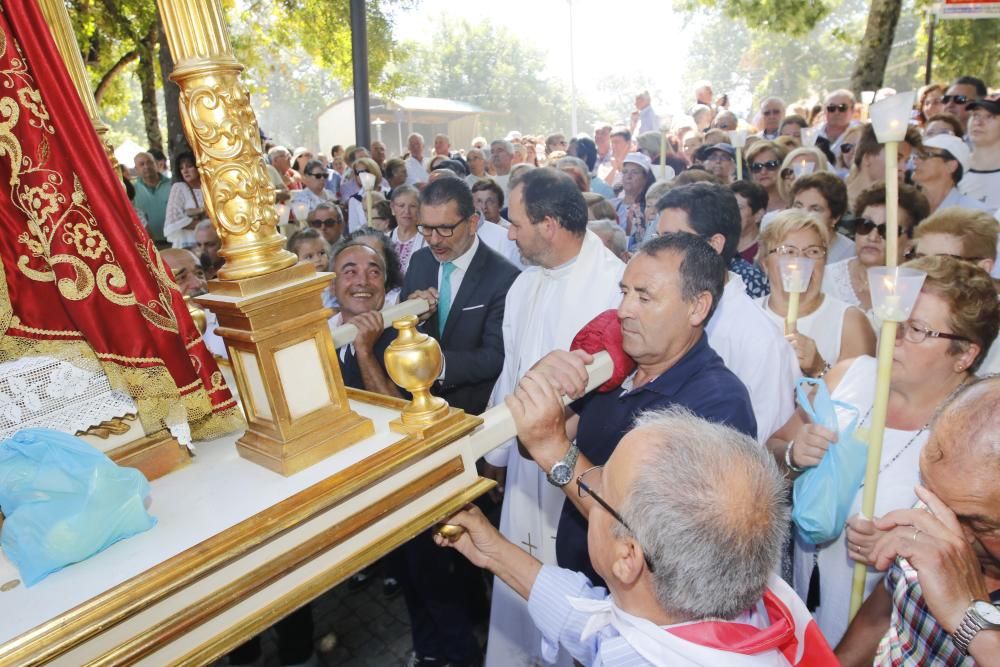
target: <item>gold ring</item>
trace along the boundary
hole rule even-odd
[[[912,541],[916,542],[917,540],[918,535],[922,532],[920,529],[916,529],[912,537]]]

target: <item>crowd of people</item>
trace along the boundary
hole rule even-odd
[[[343,379],[350,386],[401,397],[385,370],[382,354],[395,335],[379,311],[392,302],[423,297],[432,305],[419,326],[441,344],[445,364],[433,391],[471,414],[505,403],[513,414],[518,436],[480,460],[480,472],[498,483],[489,496],[449,520],[466,528],[456,542],[425,532],[387,558],[385,587],[405,594],[413,636],[412,665],[690,665],[1000,665],[1000,523],[999,380],[997,259],[1000,201],[1000,97],[975,77],[923,88],[898,153],[899,263],[927,274],[911,315],[897,329],[875,516],[861,516],[861,487],[834,538],[814,544],[790,520],[790,483],[819,465],[840,440],[865,437],[874,404],[878,315],[873,309],[868,270],[888,263],[885,151],[851,91],[837,90],[815,105],[789,105],[775,96],[762,100],[750,118],[741,119],[702,82],[687,115],[673,119],[666,136],[647,92],[619,123],[599,123],[587,134],[508,135],[456,148],[440,133],[428,155],[421,134],[409,135],[405,154],[391,157],[379,141],[321,152],[268,145],[266,164],[280,203],[307,205],[287,248],[333,277],[323,300],[334,326],[352,322],[359,336],[338,351]],[[185,292],[198,293],[219,268],[219,239],[206,216],[194,156],[178,156],[172,186],[156,156],[142,152],[135,160],[134,202]],[[794,397],[801,378],[822,383],[836,407],[833,422],[815,423]],[[783,260],[812,259],[794,328],[787,326],[791,297],[780,275]],[[586,365],[599,348],[612,352],[616,374],[600,391],[585,396]],[[853,563],[868,565],[864,605],[852,624],[849,611]],[[740,152],[729,139],[734,129],[751,133]],[[485,651],[476,638],[476,624],[489,618]],[[293,625],[311,622],[305,607]]]

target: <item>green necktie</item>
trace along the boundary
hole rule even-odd
[[[439,335],[442,337],[452,303],[451,275],[456,267],[453,262],[445,262],[442,266],[442,277],[439,289],[438,315]]]

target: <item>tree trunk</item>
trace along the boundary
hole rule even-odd
[[[157,19],[161,37],[158,52],[158,57],[164,96],[168,146],[168,155],[172,161],[179,153],[191,150],[184,132],[179,110],[179,86],[168,78],[174,68],[174,63],[165,37],[166,33],[162,25],[162,19],[157,12]]]
[[[864,36],[860,43],[856,64],[851,79],[851,88],[857,97],[864,90],[877,91],[883,84],[885,72],[902,6],[902,0],[872,0]]]
[[[126,67],[138,58],[139,54],[137,50],[132,50],[121,57],[101,78],[94,92],[95,100],[98,106],[111,83]]]
[[[163,150],[163,139],[159,124],[156,95],[155,50],[158,30],[156,26],[153,26],[141,44],[138,45],[139,56],[138,71],[141,93],[141,104],[149,147],[151,149]]]

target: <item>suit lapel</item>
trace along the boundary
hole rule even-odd
[[[442,343],[449,337],[457,323],[460,315],[461,309],[469,303],[481,280],[484,273],[483,266],[487,261],[486,250],[487,246],[480,239],[480,244],[463,278],[458,292],[453,299],[449,314],[449,318],[442,335]]]

